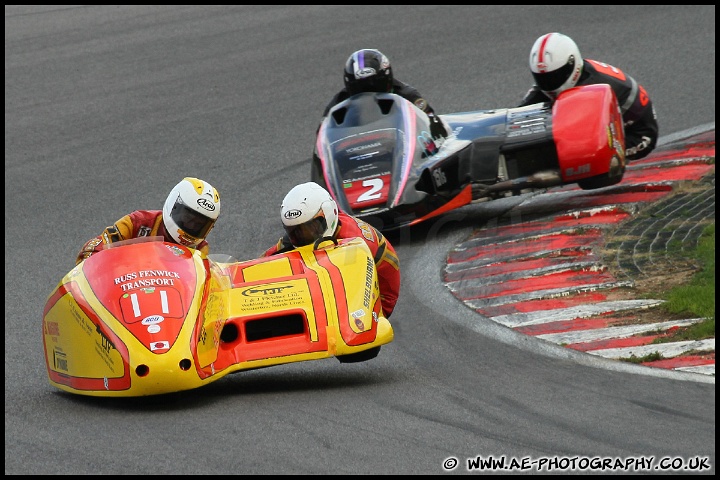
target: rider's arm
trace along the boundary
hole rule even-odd
[[[385,316],[389,318],[394,309],[398,299],[400,288],[400,278],[399,260],[393,246],[378,232],[381,246],[378,250],[375,260],[379,278],[381,302]]]
[[[294,249],[294,247],[287,236],[282,236],[276,244],[266,250],[262,255],[262,257],[267,257],[273,255],[290,251]]]
[[[103,249],[103,245],[131,238],[133,233],[133,223],[129,214],[124,216],[112,225],[105,228],[101,234],[88,240],[81,249],[76,258],[76,265],[85,259]]]
[[[393,93],[401,96],[429,115],[434,115],[434,110],[426,99],[424,99],[417,89],[410,85],[395,79],[393,81]]]
[[[541,91],[537,85],[533,85],[528,91],[525,95],[518,107],[521,107],[537,103],[541,103],[551,101],[551,99]]]
[[[656,147],[659,129],[654,108],[652,104],[648,101],[648,106],[641,118],[631,123],[625,123],[625,134],[626,156],[628,160],[637,160],[646,157]]]
[[[445,126],[425,98],[422,97],[418,90],[410,85],[395,79],[393,81],[393,92],[401,96],[412,103],[418,108],[426,113],[430,121],[430,132],[433,138],[446,137],[448,136],[448,132]]]
[[[346,215],[340,219],[340,228],[337,235],[338,238],[349,238],[358,237],[363,239],[368,246],[373,256],[377,271],[380,294],[383,311],[387,318],[393,311],[398,298],[400,287],[400,277],[399,260],[394,248],[381,232],[359,218]]]

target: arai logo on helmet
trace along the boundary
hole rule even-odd
[[[298,218],[302,215],[301,211],[296,209],[292,209],[287,211],[284,213],[284,218],[290,220]]]
[[[366,67],[367,68],[360,69],[355,71],[355,78],[360,79],[360,78],[364,78],[372,76],[376,74],[376,70],[374,68]]]
[[[203,208],[210,211],[214,211],[215,209],[215,204],[212,202],[204,198],[201,198],[197,200],[197,204]]]

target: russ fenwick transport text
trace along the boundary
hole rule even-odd
[[[708,456],[696,456],[685,459],[681,457],[655,457],[651,456],[641,457],[583,457],[579,456],[569,457],[541,457],[537,458],[527,457],[518,458],[502,456],[490,456],[484,457],[479,456],[466,459],[466,471],[494,471],[498,470],[513,471],[519,471],[534,470],[547,472],[568,471],[595,471],[602,472],[675,471],[702,472],[712,469]],[[459,460],[453,456],[443,460],[443,470],[448,471],[455,470],[459,465]]]

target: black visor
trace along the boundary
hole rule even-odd
[[[386,93],[390,92],[390,85],[389,78],[385,75],[376,74],[370,77],[359,79],[351,79],[348,83],[347,87],[349,93],[353,95],[359,93],[367,92]]]
[[[181,230],[194,237],[204,239],[207,235],[214,224],[213,220],[195,211],[180,203],[176,203],[171,212],[171,217]]]
[[[300,225],[289,226],[285,226],[286,232],[292,244],[296,247],[304,246],[312,243],[319,238],[321,238],[327,227],[327,222],[324,216],[322,215],[314,218]]]
[[[575,57],[571,55],[568,61],[563,67],[551,72],[541,73],[532,73],[536,83],[540,89],[546,92],[551,92],[561,87],[572,74],[575,67]]]

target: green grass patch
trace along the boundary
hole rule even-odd
[[[702,267],[693,277],[687,285],[675,287],[665,293],[659,294],[659,298],[667,301],[659,307],[672,314],[681,314],[690,317],[707,319],[691,326],[679,329],[668,336],[658,339],[653,343],[661,343],[685,340],[698,340],[715,337],[715,227],[714,223],[705,228],[699,239],[697,248],[692,251],[685,251],[684,254],[696,258]]]
[[[663,355],[657,351],[652,353],[651,353],[644,356],[640,357],[633,355],[629,357],[623,357],[618,359],[618,360],[630,363],[634,363],[636,364],[656,361],[664,359]]]

